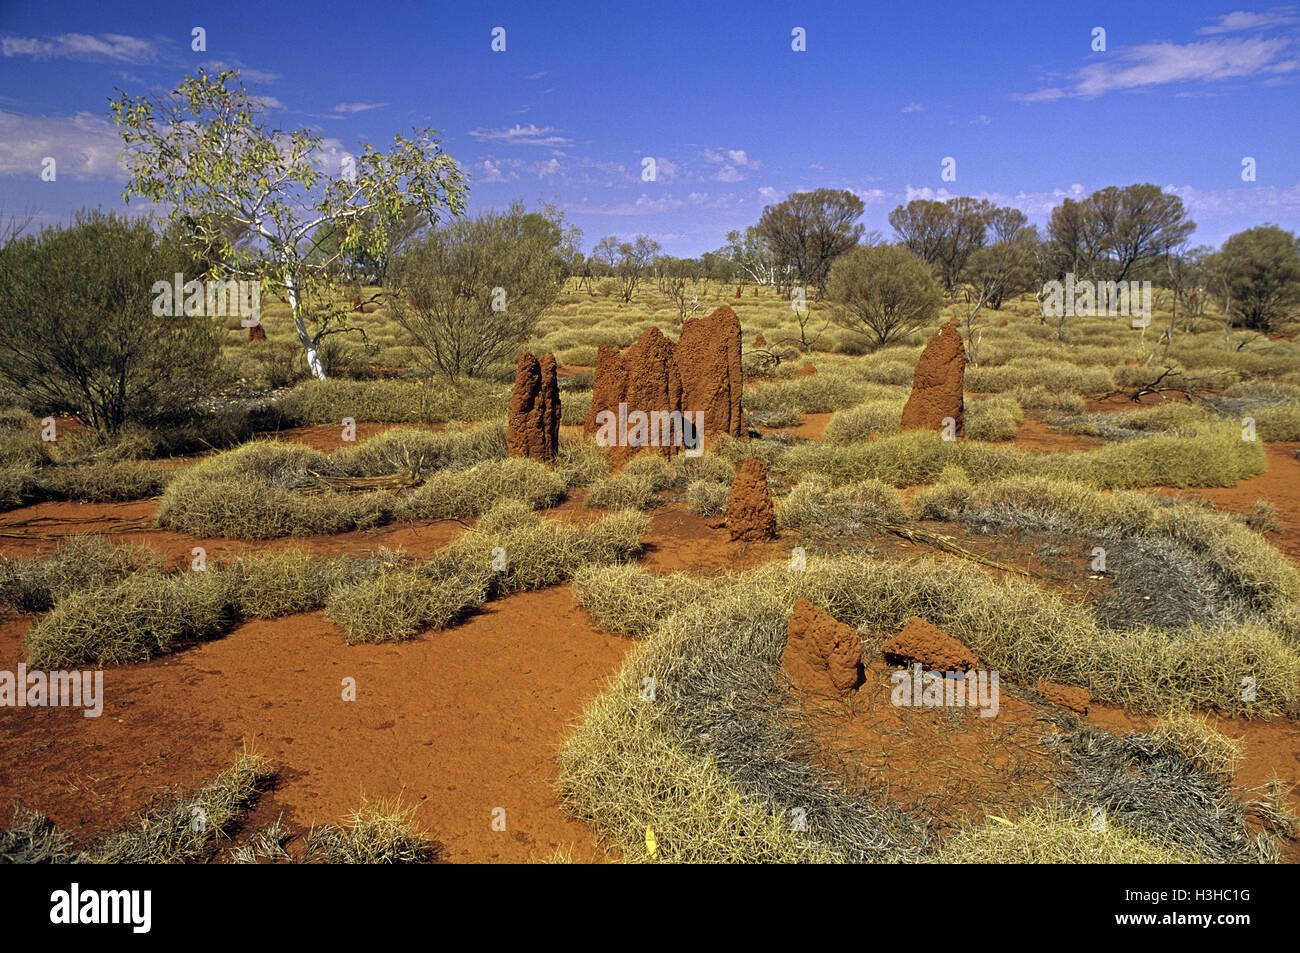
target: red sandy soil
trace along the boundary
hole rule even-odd
[[[760,434],[786,433],[793,437],[816,441],[821,441],[826,426],[832,415],[831,413],[804,413],[800,424],[795,426],[778,428],[753,425]]]
[[[395,550],[400,548],[417,556],[427,556],[456,537],[465,527],[456,520],[393,524],[335,535],[316,535],[257,541],[222,538],[201,538],[178,532],[158,530],[150,526],[114,530],[121,521],[145,521],[151,523],[159,505],[153,500],[130,502],[101,504],[58,502],[39,503],[0,514],[0,552],[11,558],[25,558],[54,551],[60,536],[95,533],[114,543],[150,546],[167,556],[175,567],[189,564],[193,547],[202,546],[209,560],[247,552],[294,548],[321,555],[368,552],[382,546]]]
[[[851,780],[870,788],[882,789],[905,810],[935,823],[940,831],[952,831],[963,821],[978,822],[991,813],[1012,820],[1020,807],[1048,796],[1055,763],[1052,756],[1037,745],[1040,737],[1056,728],[1041,719],[1037,711],[1001,686],[997,717],[981,718],[978,708],[934,708],[897,706],[892,703],[890,675],[897,669],[877,656],[868,659],[863,686],[840,702],[805,701],[803,711],[825,756]]]
[[[1269,533],[1268,540],[1294,562],[1300,563],[1300,460],[1296,456],[1300,443],[1266,443],[1267,471],[1261,475],[1240,481],[1235,486],[1226,488],[1160,489],[1155,491],[1185,499],[1207,500],[1224,510],[1239,513],[1247,512],[1256,501],[1262,499],[1274,505],[1281,533]]]
[[[1026,417],[1016,429],[1012,443],[1015,448],[1042,453],[1079,452],[1094,449],[1105,445],[1105,440],[1084,435],[1063,433],[1052,428],[1046,422]]]
[[[650,530],[646,538],[647,546],[641,563],[647,570],[659,573],[686,571],[721,572],[749,569],[777,559],[790,560],[792,547],[799,542],[779,538],[769,541],[753,542],[731,541],[729,531],[721,525],[721,517],[699,516],[670,505],[652,512]]]
[[[332,424],[297,427],[259,433],[258,437],[274,439],[301,444],[326,453],[360,444],[374,436],[394,428],[415,426],[435,432],[445,430],[445,425],[378,423],[357,422],[355,426],[355,441],[349,442],[343,440],[343,426]]]
[[[566,586],[496,600],[458,627],[399,644],[347,646],[338,627],[319,613],[243,624],[222,638],[142,665],[106,670],[104,715],[94,719],[72,709],[6,709],[0,734],[0,805],[16,800],[40,809],[82,839],[112,827],[168,785],[198,785],[225,769],[247,739],[280,769],[279,784],[261,800],[254,820],[263,824],[282,812],[292,830],[341,821],[366,799],[395,798],[416,809],[415,824],[445,846],[447,860],[463,862],[525,862],[545,859],[557,847],[569,848],[578,862],[605,859],[588,828],[563,813],[554,790],[557,747],[633,644],[602,631],[574,601]],[[0,626],[0,665],[12,671],[23,657],[21,639],[31,619],[12,619]],[[357,701],[340,700],[344,677],[356,678]],[[492,811],[506,808],[506,831],[492,831]]]
[[[340,822],[367,798],[401,797],[452,862],[544,860],[557,845],[571,849],[576,860],[606,859],[589,828],[564,814],[554,792],[556,747],[622,663],[632,643],[606,633],[574,602],[566,586],[494,601],[462,625],[400,644],[347,647],[338,628],[320,613],[243,624],[221,638],[142,665],[106,671],[106,714],[94,720],[68,709],[8,709],[0,713],[0,811],[16,800],[41,809],[82,838],[105,831],[168,785],[198,785],[225,768],[248,738],[281,769],[279,785],[263,797],[250,822],[264,824],[283,811],[292,829]],[[1047,792],[1051,767],[1036,741],[1048,727],[1004,686],[998,718],[889,704],[888,668],[878,659],[868,666],[866,683],[840,710],[815,713],[824,755],[867,783],[880,783],[905,806],[946,825],[992,813],[1006,817]],[[294,546],[315,553],[367,552],[381,545],[426,557],[464,530],[457,521],[389,526],[372,531],[265,541],[207,540],[141,527],[115,532],[116,520],[151,520],[157,501],[116,504],[45,503],[0,514],[0,552],[15,558],[51,551],[57,534],[95,531],[114,540],[152,545],[183,566],[197,544],[211,557]],[[790,558],[797,535],[760,543],[732,542],[720,518],[691,515],[678,500],[653,509],[643,564],[649,571],[725,572]],[[1226,489],[1161,490],[1244,512],[1260,497],[1276,505],[1282,533],[1269,539],[1292,559],[1300,562],[1300,467],[1295,444],[1268,444],[1269,472]],[[1247,753],[1236,782],[1244,789],[1265,783],[1274,771],[1292,781],[1300,775],[1300,728],[1293,719],[1243,720],[1210,715],[1221,731],[1245,741]],[[1013,445],[1044,453],[1085,450],[1103,441],[1053,432],[1041,421],[1026,420]],[[0,620],[0,668],[15,669],[31,616]],[[1119,733],[1149,727],[1152,720],[1095,702],[1086,721]],[[339,426],[283,430],[275,436],[329,451],[342,447]],[[606,514],[585,507],[581,490],[546,516],[588,523]],[[820,439],[831,414],[805,414],[799,427],[779,429],[805,439]],[[342,703],[340,679],[356,677],[360,700]],[[491,831],[491,811],[498,806],[507,811],[507,832]],[[899,543],[898,555],[937,555],[931,548]],[[394,425],[358,424],[358,442]],[[1034,556],[993,550],[990,555],[1018,565]],[[1300,863],[1300,845],[1283,843],[1284,859]],[[1133,409],[1125,402],[1089,404],[1091,410]],[[939,526],[981,551],[988,549],[952,527]]]
[[[1124,393],[1113,393],[1100,397],[1086,398],[1085,405],[1085,413],[1120,413],[1171,402],[1178,403],[1190,403],[1189,398],[1177,392],[1147,393],[1136,401]],[[1197,392],[1204,395],[1213,395],[1219,393],[1214,390],[1202,390]]]

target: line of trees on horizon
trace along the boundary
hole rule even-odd
[[[1203,315],[1213,299],[1232,326],[1271,333],[1295,315],[1300,301],[1300,239],[1276,225],[1266,224],[1234,234],[1219,248],[1190,244],[1195,228],[1180,197],[1151,184],[1102,188],[1081,199],[1066,198],[1053,210],[1042,233],[1023,211],[965,195],[941,200],[917,199],[894,208],[887,217],[894,234],[892,244],[859,223],[865,205],[852,191],[825,189],[797,193],[764,208],[757,224],[728,232],[724,246],[693,259],[646,255],[647,237],[637,236],[634,244],[605,237],[589,260],[578,256],[576,272],[590,290],[601,277],[616,276],[621,297],[630,301],[639,279],[650,276],[664,285],[723,283],[772,287],[781,295],[800,287],[810,296],[843,300],[845,282],[831,283],[836,263],[845,256],[889,244],[922,261],[945,299],[999,310],[1007,299],[1032,292],[1040,299],[1045,283],[1073,274],[1080,281],[1101,282],[1149,281],[1165,291],[1175,320],[1191,323]],[[889,274],[902,269],[919,274],[907,259],[894,255]]]
[[[386,152],[364,143],[333,175],[322,169],[320,133],[267,126],[264,105],[239,85],[237,72],[200,72],[160,99],[119,95],[110,106],[126,148],[129,176],[123,197],[144,199],[162,211],[156,224],[85,212],[70,226],[25,235],[23,219],[0,220],[0,382],[49,406],[66,407],[101,432],[114,433],[126,422],[181,414],[211,388],[220,338],[204,314],[157,314],[147,306],[151,286],[181,264],[188,279],[257,282],[262,294],[284,297],[309,375],[322,380],[328,373],[328,342],[353,333],[365,341],[364,309],[348,305],[343,291],[370,284],[372,298],[386,298],[425,356],[428,370],[452,380],[477,375],[506,358],[568,283],[630,303],[650,283],[675,300],[681,322],[694,316],[711,282],[762,285],[791,296],[802,350],[810,350],[808,297],[825,299],[832,319],[876,348],[932,320],[944,304],[966,303],[968,338],[979,313],[1070,274],[1094,282],[1151,281],[1166,293],[1174,318],[1192,328],[1213,297],[1222,313],[1226,345],[1233,326],[1268,334],[1295,316],[1300,305],[1300,239],[1268,223],[1233,235],[1218,249],[1190,244],[1195,227],[1179,197],[1150,184],[1103,188],[1083,198],[1062,200],[1041,234],[1022,211],[971,197],[912,201],[889,212],[892,241],[863,226],[864,202],[851,191],[825,188],[793,194],[764,208],[756,224],[729,232],[724,246],[694,258],[670,257],[650,236],[604,236],[584,255],[581,232],[553,205],[530,211],[521,203],[469,217],[467,178],[428,128],[397,136]]]

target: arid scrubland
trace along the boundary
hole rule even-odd
[[[346,645],[434,639],[493,601],[565,583],[596,626],[638,643],[560,748],[557,781],[562,802],[626,860],[1156,863],[1276,860],[1291,827],[1285,790],[1250,793],[1234,782],[1242,745],[1198,716],[1293,720],[1300,700],[1300,574],[1276,546],[1277,512],[1265,498],[1249,512],[1170,497],[1169,488],[1232,488],[1263,474],[1300,440],[1300,345],[1287,337],[1179,329],[1170,340],[1112,318],[1076,319],[1061,332],[1044,323],[1032,296],[979,317],[979,362],[965,369],[965,434],[957,440],[899,425],[930,326],[865,352],[813,303],[809,352],[785,296],[714,284],[705,304],[731,307],[740,318],[747,438],[717,437],[701,456],[637,456],[616,471],[581,425],[590,410],[597,347],[629,347],[651,326],[675,340],[681,325],[671,298],[648,288],[629,304],[570,282],[533,331],[478,377],[452,382],[413,373],[413,344],[384,305],[367,315],[369,342],[328,352],[331,379],[294,381],[287,319],[266,306],[267,341],[251,343],[233,326],[221,345],[231,398],[180,434],[132,428],[106,444],[81,431],[42,441],[40,421],[16,408],[4,414],[4,485],[8,510],[19,515],[41,501],[154,501],[114,542],[82,534],[0,562],[0,592],[7,610],[34,616],[24,641],[27,665],[52,669],[133,665],[237,632],[243,623],[322,611]],[[856,630],[869,674],[885,638],[919,615],[957,639],[1002,678],[1002,690],[1046,719],[1034,742],[1046,787],[1020,804],[935,823],[879,778],[862,778],[819,750],[817,718],[781,673],[787,621],[800,597]],[[437,855],[401,805],[366,805],[342,826],[324,825],[297,839],[282,825],[238,827],[273,768],[247,755],[205,787],[165,799],[99,842],[77,844],[35,809],[23,808],[4,837],[7,858],[73,861],[200,859],[418,861]],[[765,463],[780,539],[751,569],[664,572],[636,563],[666,546],[655,521],[678,512],[703,521],[695,532],[717,533],[739,465],[752,457]],[[560,368],[561,440],[554,464],[506,455],[505,429],[516,353],[554,353]],[[329,536],[460,522],[452,542],[430,551],[257,549],[258,541]],[[1035,692],[1043,681],[1082,689],[1095,704],[1150,718],[1150,731],[1114,735]],[[213,558],[200,573],[149,546],[153,531],[249,542],[242,556]],[[212,826],[196,836],[179,822],[201,803]],[[1140,400],[1128,398],[1159,378],[1174,388]],[[1022,441],[1029,432],[1049,434],[1050,450]],[[31,531],[76,528],[53,521]]]

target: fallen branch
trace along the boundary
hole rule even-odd
[[[912,542],[935,547],[943,551],[994,569],[1040,579],[1058,584],[1064,584],[1063,580],[1032,570],[1002,563],[963,547],[951,537],[941,534],[880,520],[870,520],[871,524],[884,531]]]

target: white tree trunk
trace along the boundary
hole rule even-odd
[[[306,354],[309,367],[314,379],[324,380],[326,376],[316,348],[298,306],[298,297],[291,270],[286,278],[286,289],[289,302],[294,319],[295,327]]]

